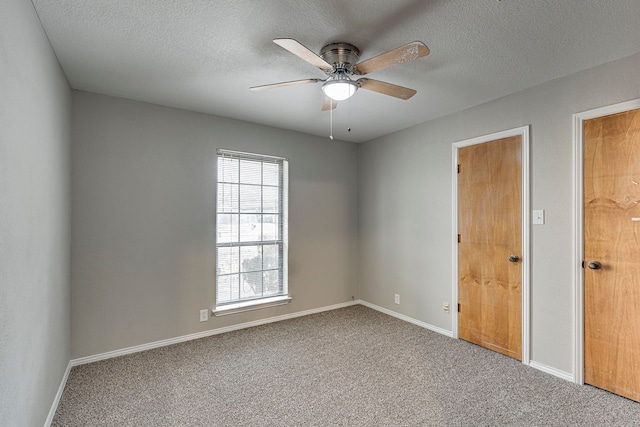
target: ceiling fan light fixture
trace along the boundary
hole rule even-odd
[[[338,74],[328,80],[322,85],[322,89],[326,96],[336,101],[342,101],[347,99],[354,95],[358,88],[358,84],[350,79],[347,75],[342,74]]]

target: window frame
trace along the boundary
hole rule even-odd
[[[218,149],[216,153],[216,175],[215,198],[216,202],[215,217],[215,259],[215,308],[211,311],[216,315],[227,314],[288,303],[291,299],[288,290],[288,159],[280,157],[222,149]],[[278,263],[275,269],[265,269],[264,258],[262,258],[262,268],[251,272],[261,272],[264,281],[264,271],[278,271],[278,289],[277,293],[264,296],[264,287],[260,296],[241,298],[240,288],[243,284],[243,271],[241,257],[242,247],[256,246],[261,248],[278,245]],[[266,212],[264,205],[264,187],[273,188],[273,185],[265,185],[264,180],[264,164],[278,164],[278,200],[276,212]],[[242,185],[252,185],[260,187],[260,208],[258,212],[243,212],[241,206],[240,189]],[[261,225],[260,240],[254,241],[243,241],[240,230],[242,225],[241,219],[243,215],[254,215],[261,216]],[[237,241],[220,242],[219,227],[219,218],[221,214],[237,215],[238,230]],[[219,205],[219,193],[221,186],[226,184],[238,184],[238,192],[237,211],[228,212]],[[222,248],[238,248],[238,260],[237,271],[221,274],[219,251]],[[232,276],[238,274],[238,298],[232,298],[228,301],[221,302],[219,296],[219,287],[221,283],[221,277]],[[243,183],[240,173],[242,160],[260,162],[260,183]],[[221,181],[219,167],[223,158],[238,159],[238,182],[232,182]],[[278,239],[264,240],[264,215],[274,215],[280,218],[278,226]],[[262,248],[259,253],[264,253]]]

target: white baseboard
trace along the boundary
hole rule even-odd
[[[447,330],[376,305],[363,300],[357,300],[289,314],[262,319],[230,326],[153,342],[71,360],[68,365],[45,422],[45,427],[49,427],[57,409],[72,367],[134,353],[215,335],[233,331],[318,313],[347,307],[360,304],[372,309],[443,335],[452,338],[454,333]],[[529,366],[554,376],[573,382],[574,375],[531,360]]]
[[[530,361],[529,366],[539,370],[546,373],[557,377],[571,382],[575,382],[574,379],[574,375],[570,373],[562,371],[535,361]]]
[[[337,309],[351,306],[359,304],[359,301],[352,301],[303,311],[259,320],[206,331],[140,345],[89,356],[70,360],[67,367],[45,422],[44,427],[50,427],[56,412],[65,387],[72,367],[129,354],[192,340],[206,337],[232,331],[266,324],[308,315]]]
[[[49,427],[52,422],[56,412],[61,398],[67,382],[72,365],[70,361],[67,366],[57,392],[55,396],[48,415],[44,423],[44,427]]]
[[[382,307],[376,305],[362,300],[357,300],[360,304],[375,310],[397,318],[424,328],[452,338],[453,334],[452,332],[442,328],[438,327],[432,325],[407,316]]]
[[[445,329],[434,326],[393,311],[362,300],[357,300],[358,303],[365,306],[416,325],[435,332],[439,333],[448,337],[453,337],[453,333]],[[573,374],[530,360],[528,365],[531,367],[546,373],[571,382],[575,382]]]
[[[197,339],[233,331],[285,320],[317,313],[333,310],[350,306],[357,305],[359,301],[352,301],[333,305],[268,318],[229,326],[187,335],[172,338],[139,345],[85,357],[74,359],[70,361],[70,366],[76,366],[139,352]]]

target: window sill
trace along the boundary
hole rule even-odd
[[[212,312],[213,315],[218,316],[226,315],[259,309],[281,305],[288,304],[292,299],[291,297],[286,295],[256,300],[243,302],[216,307]]]

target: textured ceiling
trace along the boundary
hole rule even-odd
[[[327,43],[342,41],[358,46],[362,61],[415,40],[424,41],[431,50],[430,56],[370,74],[372,78],[416,89],[417,95],[405,101],[361,89],[333,112],[334,136],[341,140],[362,142],[513,93],[559,77],[640,52],[640,0],[392,0],[269,0],[32,0],[72,88],[217,115],[328,137],[331,114],[320,111],[323,98],[320,83],[255,92],[247,90],[251,86],[308,78],[325,78],[322,72],[272,42],[274,38],[292,37],[317,53]]]

